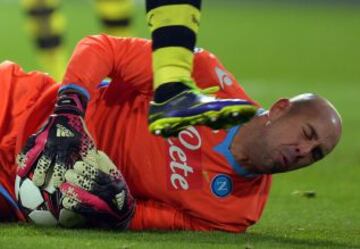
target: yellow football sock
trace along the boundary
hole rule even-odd
[[[201,0],[147,0],[147,17],[148,25],[152,34],[153,48],[153,62],[154,84],[155,89],[160,85],[171,82],[181,82],[188,83],[192,81],[193,55],[197,35],[200,22],[200,12]]]

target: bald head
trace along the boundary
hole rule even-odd
[[[245,140],[243,136],[241,141],[245,141],[247,144],[239,147],[243,152],[242,157],[250,170],[256,173],[273,173],[289,171],[304,167],[310,165],[324,157],[332,151],[338,142],[341,136],[342,124],[341,117],[334,107],[327,99],[315,94],[301,94],[289,99],[283,98],[276,101],[266,113],[253,119],[245,129],[248,129],[242,134],[252,134]]]
[[[315,114],[317,115],[322,114],[330,115],[331,117],[335,118],[337,122],[341,123],[341,118],[338,112],[334,106],[326,99],[316,94],[311,93],[307,93],[303,94],[297,95],[288,100],[292,103],[292,109],[293,111],[298,110],[300,110]]]
[[[324,130],[320,128],[326,128],[327,130],[326,134],[324,134],[329,140],[330,144],[329,152],[333,149],[338,142],[341,136],[342,128],[342,120],[340,115],[334,106],[330,102],[330,101],[316,94],[310,93],[306,93],[295,96],[289,100],[290,102],[290,106],[289,115],[301,115],[305,118],[316,123],[315,126],[320,126],[319,129]]]

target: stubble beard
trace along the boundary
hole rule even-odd
[[[274,164],[272,156],[270,153],[270,149],[268,139],[265,132],[263,131],[259,131],[253,138],[249,143],[248,148],[250,162],[253,166],[251,170],[255,173],[259,173],[266,174],[272,173],[272,170],[274,166]]]

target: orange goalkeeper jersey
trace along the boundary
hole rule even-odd
[[[239,126],[225,131],[214,131],[205,127],[190,127],[180,133],[177,138],[164,139],[148,133],[147,118],[149,102],[152,98],[151,42],[143,39],[123,39],[100,35],[86,38],[79,43],[73,55],[62,84],[78,84],[89,91],[91,98],[86,114],[86,123],[90,132],[93,136],[99,149],[103,150],[108,154],[123,173],[132,194],[137,200],[136,210],[130,226],[134,230],[155,229],[178,230],[221,230],[235,232],[245,231],[248,226],[256,222],[260,217],[267,199],[272,178],[268,175],[256,176],[249,175],[246,170],[236,163],[229,150],[229,146]],[[199,87],[203,88],[218,85],[221,89],[216,96],[224,98],[242,98],[253,102],[246,94],[231,74],[224,69],[215,56],[208,52],[199,49],[195,51],[193,76]],[[29,111],[17,141],[17,151],[19,151],[27,137],[38,128],[51,112],[55,99],[57,86],[48,91]],[[107,76],[111,78],[110,83],[102,80]]]
[[[5,220],[13,220],[12,216],[16,214],[17,218],[23,219],[22,215],[19,213],[14,200],[14,184],[16,171],[15,158],[15,154],[16,142],[22,132],[23,128],[25,122],[33,123],[32,120],[36,121],[34,124],[43,121],[52,109],[51,104],[55,100],[58,87],[52,78],[45,74],[38,72],[25,73],[16,63],[6,61],[0,64],[0,221]],[[31,120],[28,119],[28,111],[31,110],[35,104],[41,102],[45,96],[53,99],[49,104],[42,107],[37,114],[33,116]],[[51,96],[50,92],[54,92]]]

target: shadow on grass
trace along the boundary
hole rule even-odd
[[[147,242],[164,242],[198,244],[218,244],[224,246],[228,245],[239,246],[247,244],[254,245],[255,249],[257,244],[271,245],[288,248],[296,248],[300,247],[307,248],[351,249],[360,248],[354,244],[337,242],[329,240],[313,239],[305,239],[295,238],[290,236],[286,237],[279,235],[262,234],[258,233],[233,234],[218,232],[160,232],[152,231],[154,232],[148,232],[138,233],[130,232],[124,233],[125,237],[130,236],[126,239],[134,240],[134,239],[138,241],[140,239]]]
[[[277,247],[294,248],[302,247],[307,248],[351,249],[360,248],[359,246],[349,243],[344,243],[328,240],[295,238],[291,236],[285,237],[281,235],[275,235],[255,233],[237,234],[233,234],[218,232],[208,233],[210,232],[156,232],[151,232],[135,233],[131,232],[126,233],[130,237],[127,239],[139,239],[140,236],[145,242],[169,242],[178,243],[201,244],[218,244],[224,246],[228,245],[239,246],[247,244],[254,245],[254,249],[258,245],[264,244],[265,245],[277,245]]]
[[[340,249],[360,248],[353,244],[337,242],[329,240],[313,239],[312,240],[306,239],[295,238],[290,236],[285,238],[281,236],[266,234],[253,233],[250,233],[242,235],[247,238],[247,241],[252,242],[261,241],[271,243],[276,243],[291,246],[289,245],[296,246],[302,246],[305,248],[332,248],[337,249],[342,248]]]
[[[306,248],[351,249],[360,248],[355,242],[351,243],[345,243],[319,238],[313,239],[308,234],[306,238],[295,238],[296,235],[272,234],[266,234],[251,232],[244,234],[235,234],[219,232],[163,232],[159,231],[139,232],[121,232],[113,230],[83,229],[75,229],[47,228],[34,226],[27,224],[9,226],[8,228],[15,228],[22,236],[27,235],[33,237],[42,236],[45,234],[49,237],[62,237],[66,239],[71,239],[75,238],[79,241],[83,240],[96,242],[105,241],[124,241],[135,244],[163,244],[164,246],[170,244],[192,245],[206,245],[237,246],[240,248],[245,245],[252,245],[244,248],[258,248],[258,246],[271,246],[271,248]],[[2,225],[3,230],[7,226]]]
[[[159,237],[163,236],[163,239],[174,242],[183,243],[187,241],[192,244],[210,244],[231,245],[238,246],[246,244],[254,245],[255,249],[257,244],[269,244],[292,248],[293,247],[314,248],[345,249],[360,248],[354,244],[337,242],[329,240],[313,239],[307,239],[295,238],[291,236],[286,237],[279,235],[262,234],[258,233],[235,234],[223,233],[219,232],[207,233],[206,232],[200,233],[178,232],[178,233],[146,232],[146,241],[155,241],[159,242]]]

